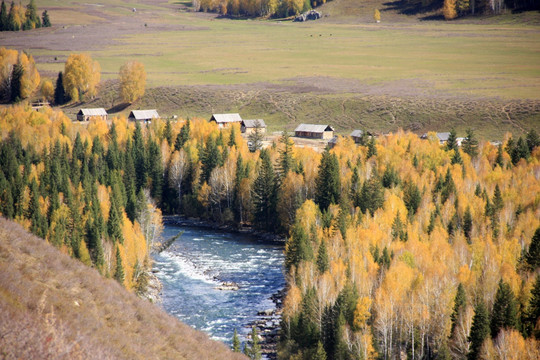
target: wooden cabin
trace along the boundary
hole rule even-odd
[[[448,140],[450,136],[450,132],[443,132],[439,133],[436,133],[436,137],[438,138],[440,145],[441,145],[445,144]],[[421,139],[428,139],[428,133],[426,133],[421,136]]]
[[[334,135],[334,129],[329,125],[305,124],[300,124],[295,130],[295,136],[298,137],[308,138],[323,139],[331,139]]]
[[[255,132],[257,128],[258,127],[259,127],[259,131],[262,135],[266,133],[266,129],[267,127],[263,119],[256,119],[254,120],[242,120],[241,125],[241,132],[246,134],[250,134]]]
[[[94,118],[98,117],[102,119],[103,120],[107,120],[108,116],[107,111],[103,108],[91,108],[89,109],[80,109],[78,113],[77,114],[77,120],[80,121],[88,121],[91,119],[89,118]]]
[[[128,120],[132,121],[151,122],[153,118],[154,119],[160,118],[159,114],[158,114],[157,110],[153,109],[151,110],[132,110],[129,115]]]
[[[212,121],[216,122],[219,128],[223,128],[228,126],[234,123],[241,123],[242,119],[238,113],[232,113],[230,114],[213,114],[209,121],[212,122]]]

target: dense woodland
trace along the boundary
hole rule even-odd
[[[50,19],[47,10],[43,11],[41,18],[39,17],[36,5],[34,0],[30,0],[27,6],[23,7],[20,3],[16,4],[13,0],[8,11],[7,8],[4,0],[3,0],[0,7],[0,31],[10,31],[29,30],[42,27],[50,27],[51,25]]]
[[[144,268],[148,266],[148,251],[160,232],[161,211],[202,218],[233,226],[249,225],[262,230],[289,234],[285,251],[288,286],[282,325],[281,358],[314,359],[342,359],[395,358],[405,354],[412,358],[502,358],[509,348],[520,359],[538,357],[540,282],[538,275],[540,262],[540,141],[534,130],[517,139],[508,136],[501,147],[478,142],[471,130],[459,149],[453,131],[449,145],[441,146],[435,136],[423,141],[416,134],[400,132],[376,139],[366,137],[360,146],[343,137],[334,149],[319,153],[310,148],[296,148],[286,133],[268,149],[250,151],[237,126],[221,130],[214,124],[200,119],[173,122],[158,120],[143,126],[118,118],[109,123],[93,119],[87,126],[72,122],[61,113],[46,108],[37,112],[21,104],[3,109],[0,115],[0,211],[55,246],[139,292],[145,284]]]

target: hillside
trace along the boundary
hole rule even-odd
[[[5,359],[206,359],[240,359],[244,357],[230,352],[224,344],[210,340],[207,336],[188,327],[149,303],[124,290],[116,281],[104,279],[98,272],[63,254],[43,240],[28,233],[19,225],[0,217],[0,358]]]

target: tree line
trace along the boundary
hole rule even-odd
[[[326,0],[237,0],[193,0],[192,4],[195,11],[214,12],[222,15],[252,17],[271,17],[282,18],[296,15],[309,10],[315,7],[326,3]]]
[[[29,30],[42,27],[50,27],[51,25],[50,19],[47,10],[44,10],[40,18],[37,14],[37,8],[34,0],[30,0],[29,4],[25,8],[13,1],[11,3],[9,11],[8,11],[4,0],[3,0],[0,7],[0,31],[10,31]]]
[[[95,97],[98,91],[98,87],[101,77],[101,69],[99,63],[91,58],[88,54],[70,54],[64,66],[64,71],[59,72],[55,85],[48,79],[41,79],[32,56],[12,49],[0,48],[0,101],[11,103],[16,103],[34,97],[38,97],[56,105],[61,105],[71,102],[86,101]],[[143,64],[136,61],[128,61],[119,68],[119,96],[122,101],[131,104],[144,95],[146,84],[146,72]]]

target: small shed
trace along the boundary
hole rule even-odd
[[[78,113],[77,114],[77,120],[80,121],[87,121],[91,118],[99,117],[103,120],[107,120],[108,115],[105,109],[103,108],[92,108],[88,109],[80,109]]]
[[[209,121],[212,122],[212,121],[216,122],[219,128],[223,128],[228,126],[234,123],[241,123],[242,119],[238,113],[232,113],[230,114],[213,114]]]
[[[440,145],[441,145],[445,144],[448,140],[450,136],[450,132],[440,132],[436,133],[436,135],[439,140]],[[421,139],[428,139],[428,134],[426,133],[421,136]]]
[[[331,139],[334,135],[334,129],[329,125],[305,124],[300,124],[295,130],[295,136],[298,137],[310,138],[325,139]]]
[[[254,120],[242,120],[241,125],[241,132],[247,134],[254,133],[256,130],[258,126],[260,133],[264,134],[266,133],[266,129],[267,127],[263,119],[256,119]]]
[[[338,137],[336,136],[333,137],[333,138],[328,141],[327,146],[331,149],[335,147],[337,145],[338,141]]]
[[[154,119],[160,118],[159,114],[158,114],[157,110],[153,109],[154,110],[132,110],[129,115],[128,120],[132,121],[136,121],[151,122],[153,118]]]
[[[362,140],[364,132],[361,130],[353,130],[351,134],[350,135],[351,137],[354,141],[357,144],[362,142]]]

